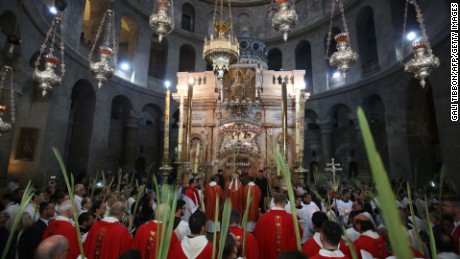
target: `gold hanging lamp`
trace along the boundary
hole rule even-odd
[[[229,20],[228,22],[223,19],[223,0],[216,0],[213,18],[213,26],[216,32],[216,36],[211,32],[208,40],[205,36],[203,50],[203,58],[213,66],[213,70],[219,80],[221,81],[224,75],[228,70],[229,66],[234,63],[239,59],[239,44],[233,33],[233,28],[231,12],[231,0],[228,3],[228,8]],[[219,19],[216,22],[217,14],[217,9],[220,3]]]

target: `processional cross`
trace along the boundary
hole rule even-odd
[[[335,159],[333,158],[331,158],[331,163],[327,163],[326,166],[331,166],[324,169],[327,171],[331,171],[333,175],[334,178],[335,176],[336,171],[342,171],[342,168],[340,167],[340,163],[334,163]]]

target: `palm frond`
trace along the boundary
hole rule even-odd
[[[390,183],[386,170],[385,170],[380,156],[377,150],[366,118],[363,109],[359,106],[357,113],[360,127],[372,173],[380,200],[380,205],[382,209],[384,221],[387,228],[391,244],[393,245],[393,249],[397,258],[412,258],[412,254],[409,248],[410,246],[407,238],[405,235],[401,235],[401,229],[402,223],[396,205],[396,200],[393,192]]]

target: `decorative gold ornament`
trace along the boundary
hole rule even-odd
[[[216,32],[216,36],[211,33],[208,40],[205,36],[203,50],[203,58],[213,66],[213,70],[220,82],[222,80],[224,75],[228,70],[229,66],[234,63],[239,59],[239,44],[233,33],[233,29],[231,11],[231,1],[228,1],[229,22],[223,21],[223,0],[216,0],[213,19],[213,24]],[[218,4],[220,3],[219,21],[216,21],[216,16]]]
[[[164,37],[165,37],[172,32],[175,26],[173,8],[173,0],[156,0],[156,7],[149,19],[149,23],[151,28],[158,34],[158,39],[160,43]]]
[[[421,42],[416,42],[410,45],[414,53],[414,57],[408,61],[405,65],[404,70],[407,72],[415,74],[415,78],[420,81],[420,85],[424,88],[426,84],[425,79],[429,77],[431,73],[434,69],[439,67],[440,63],[439,58],[434,56],[431,51],[431,49],[428,50],[428,44]]]
[[[422,40],[418,42],[415,42],[410,45],[414,56],[404,65],[404,69],[406,72],[413,73],[415,78],[420,81],[420,85],[424,88],[426,84],[425,78],[428,78],[433,70],[439,67],[440,63],[439,58],[435,56],[432,52],[424,24],[423,20],[423,16],[420,8],[416,1],[417,0],[406,0],[404,19],[402,47],[401,64],[404,57],[404,41],[406,28],[407,16],[407,12],[409,3],[414,5],[416,11],[417,21],[419,24],[422,34]]]
[[[35,67],[33,75],[33,79],[37,82],[40,89],[42,89],[42,95],[45,96],[48,90],[52,90],[53,87],[62,83],[62,80],[65,73],[64,53],[65,47],[63,40],[62,29],[62,21],[60,17],[55,17],[52,22],[51,26],[47,33],[46,37],[45,42],[41,45],[40,52],[35,63]],[[55,41],[58,37],[61,41],[59,45],[60,53],[60,59],[54,55],[54,51]],[[55,68],[60,62],[61,74],[59,75],[55,72]],[[39,69],[40,62],[42,57],[44,57],[44,70]],[[44,54],[46,50],[47,54]]]
[[[330,65],[337,68],[343,78],[345,78],[347,72],[350,68],[350,66],[356,62],[358,57],[358,54],[352,50],[349,37],[349,32],[345,17],[343,4],[342,0],[332,0],[331,14],[327,42],[326,52],[326,56],[329,60]],[[331,43],[332,35],[332,29],[333,17],[336,3],[339,7],[342,18],[342,23],[345,31],[334,36],[337,44],[337,51],[333,53],[329,58],[328,56],[329,48]]]
[[[353,51],[349,45],[348,38],[348,33],[341,33],[334,36],[337,43],[337,51],[333,53],[329,59],[330,66],[336,67],[343,77],[345,77],[346,73],[350,69],[350,65],[354,64],[357,61],[358,55],[357,53]]]
[[[98,87],[101,88],[103,83],[107,80],[112,77],[115,71],[117,62],[117,56],[118,52],[114,24],[114,13],[111,9],[107,9],[102,19],[97,32],[95,40],[88,57],[89,63],[89,69],[95,77],[98,82]],[[94,60],[92,58],[94,50],[97,46],[99,50],[99,60]]]
[[[295,0],[276,0],[276,2],[279,6],[279,10],[274,15],[272,19],[272,25],[276,31],[282,33],[284,41],[287,41],[288,35],[295,27],[298,21],[298,16],[295,9]]]

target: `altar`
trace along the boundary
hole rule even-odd
[[[218,80],[212,71],[190,73],[186,72],[177,72],[177,91],[172,94],[173,99],[179,103],[179,131],[176,161],[187,166],[182,167],[182,173],[204,174],[207,178],[221,169],[227,176],[235,173],[256,176],[259,170],[263,170],[268,178],[279,175],[273,155],[273,150],[278,149],[284,156],[290,167],[294,170],[302,165],[303,149],[304,106],[309,97],[309,93],[305,91],[304,70],[284,71],[274,71],[266,69],[266,64],[262,58],[255,61],[254,55],[250,58],[241,58],[239,62],[230,66],[222,80]]]

